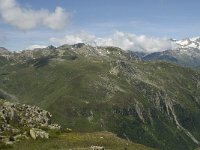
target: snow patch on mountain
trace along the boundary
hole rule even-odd
[[[174,42],[178,45],[178,48],[189,48],[200,49],[200,37],[195,37],[190,39],[188,38],[189,39],[178,40]]]

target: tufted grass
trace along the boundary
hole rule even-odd
[[[49,140],[28,140],[17,143],[12,146],[5,146],[0,147],[1,149],[2,150],[91,150],[91,146],[93,145],[98,146],[104,146],[106,150],[123,150],[127,147],[127,150],[153,150],[153,149],[142,145],[133,143],[123,139],[118,138],[115,134],[108,132],[96,132],[92,133],[62,133],[58,134],[58,133],[54,134]]]

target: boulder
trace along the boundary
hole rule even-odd
[[[39,138],[44,139],[49,139],[49,133],[48,133],[43,130],[35,128],[31,128],[33,129],[30,129],[30,134],[31,138],[35,140]]]
[[[48,139],[50,134],[43,130],[46,130],[44,129],[51,130],[60,130],[61,126],[57,124],[52,124],[51,120],[52,116],[53,115],[49,112],[45,110],[43,110],[36,106],[31,106],[24,104],[22,105],[18,103],[12,103],[8,101],[0,99],[0,142],[3,142],[4,144],[8,144],[8,145],[19,141],[27,139],[30,137],[35,140],[38,139]],[[6,137],[2,135],[7,135]]]

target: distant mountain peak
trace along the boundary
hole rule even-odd
[[[74,48],[81,48],[87,45],[84,43],[76,43],[78,44],[70,45]]]
[[[198,37],[194,37],[189,40],[193,41],[200,41],[200,36],[196,36]]]
[[[195,37],[193,38],[187,38],[182,40],[178,40],[174,42],[178,45],[178,48],[191,48],[200,49],[200,37]]]
[[[56,47],[52,45],[47,46],[49,47],[45,47],[48,49],[56,49]]]
[[[186,66],[196,68],[200,68],[200,36],[192,38],[187,38],[180,40],[173,39],[169,39],[170,41],[175,43],[178,46],[174,48],[174,49],[162,51],[163,52],[158,52],[147,54],[137,54],[138,56],[144,60],[148,60],[148,61],[152,60],[156,60],[172,62],[180,64],[184,66]]]
[[[4,52],[2,51],[7,52],[8,52],[8,49],[4,48],[5,47],[0,47],[0,52]]]
[[[6,55],[10,54],[10,51],[7,49],[3,47],[0,47],[0,55]]]

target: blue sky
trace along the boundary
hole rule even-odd
[[[183,38],[192,37],[200,35],[200,21],[199,17],[200,11],[200,0],[126,0],[43,0],[45,1],[37,0],[0,0],[0,5],[6,1],[14,1],[18,4],[20,8],[37,11],[44,9],[49,10],[49,13],[53,13],[58,5],[61,7],[71,16],[67,18],[68,22],[66,27],[58,30],[55,30],[48,26],[43,25],[39,25],[33,28],[24,30],[14,25],[13,22],[6,21],[5,18],[1,17],[0,22],[0,46],[3,46],[13,50],[23,49],[31,45],[37,44],[40,45],[46,45],[50,44],[49,39],[53,37],[60,38],[70,34],[76,34],[82,31],[89,33],[96,36],[110,36],[113,32],[118,31],[135,34],[136,35],[144,35],[150,37],[157,37],[161,38],[164,37],[171,38],[171,37],[180,39]],[[0,11],[1,15],[4,11]],[[19,22],[23,24],[23,20]]]

